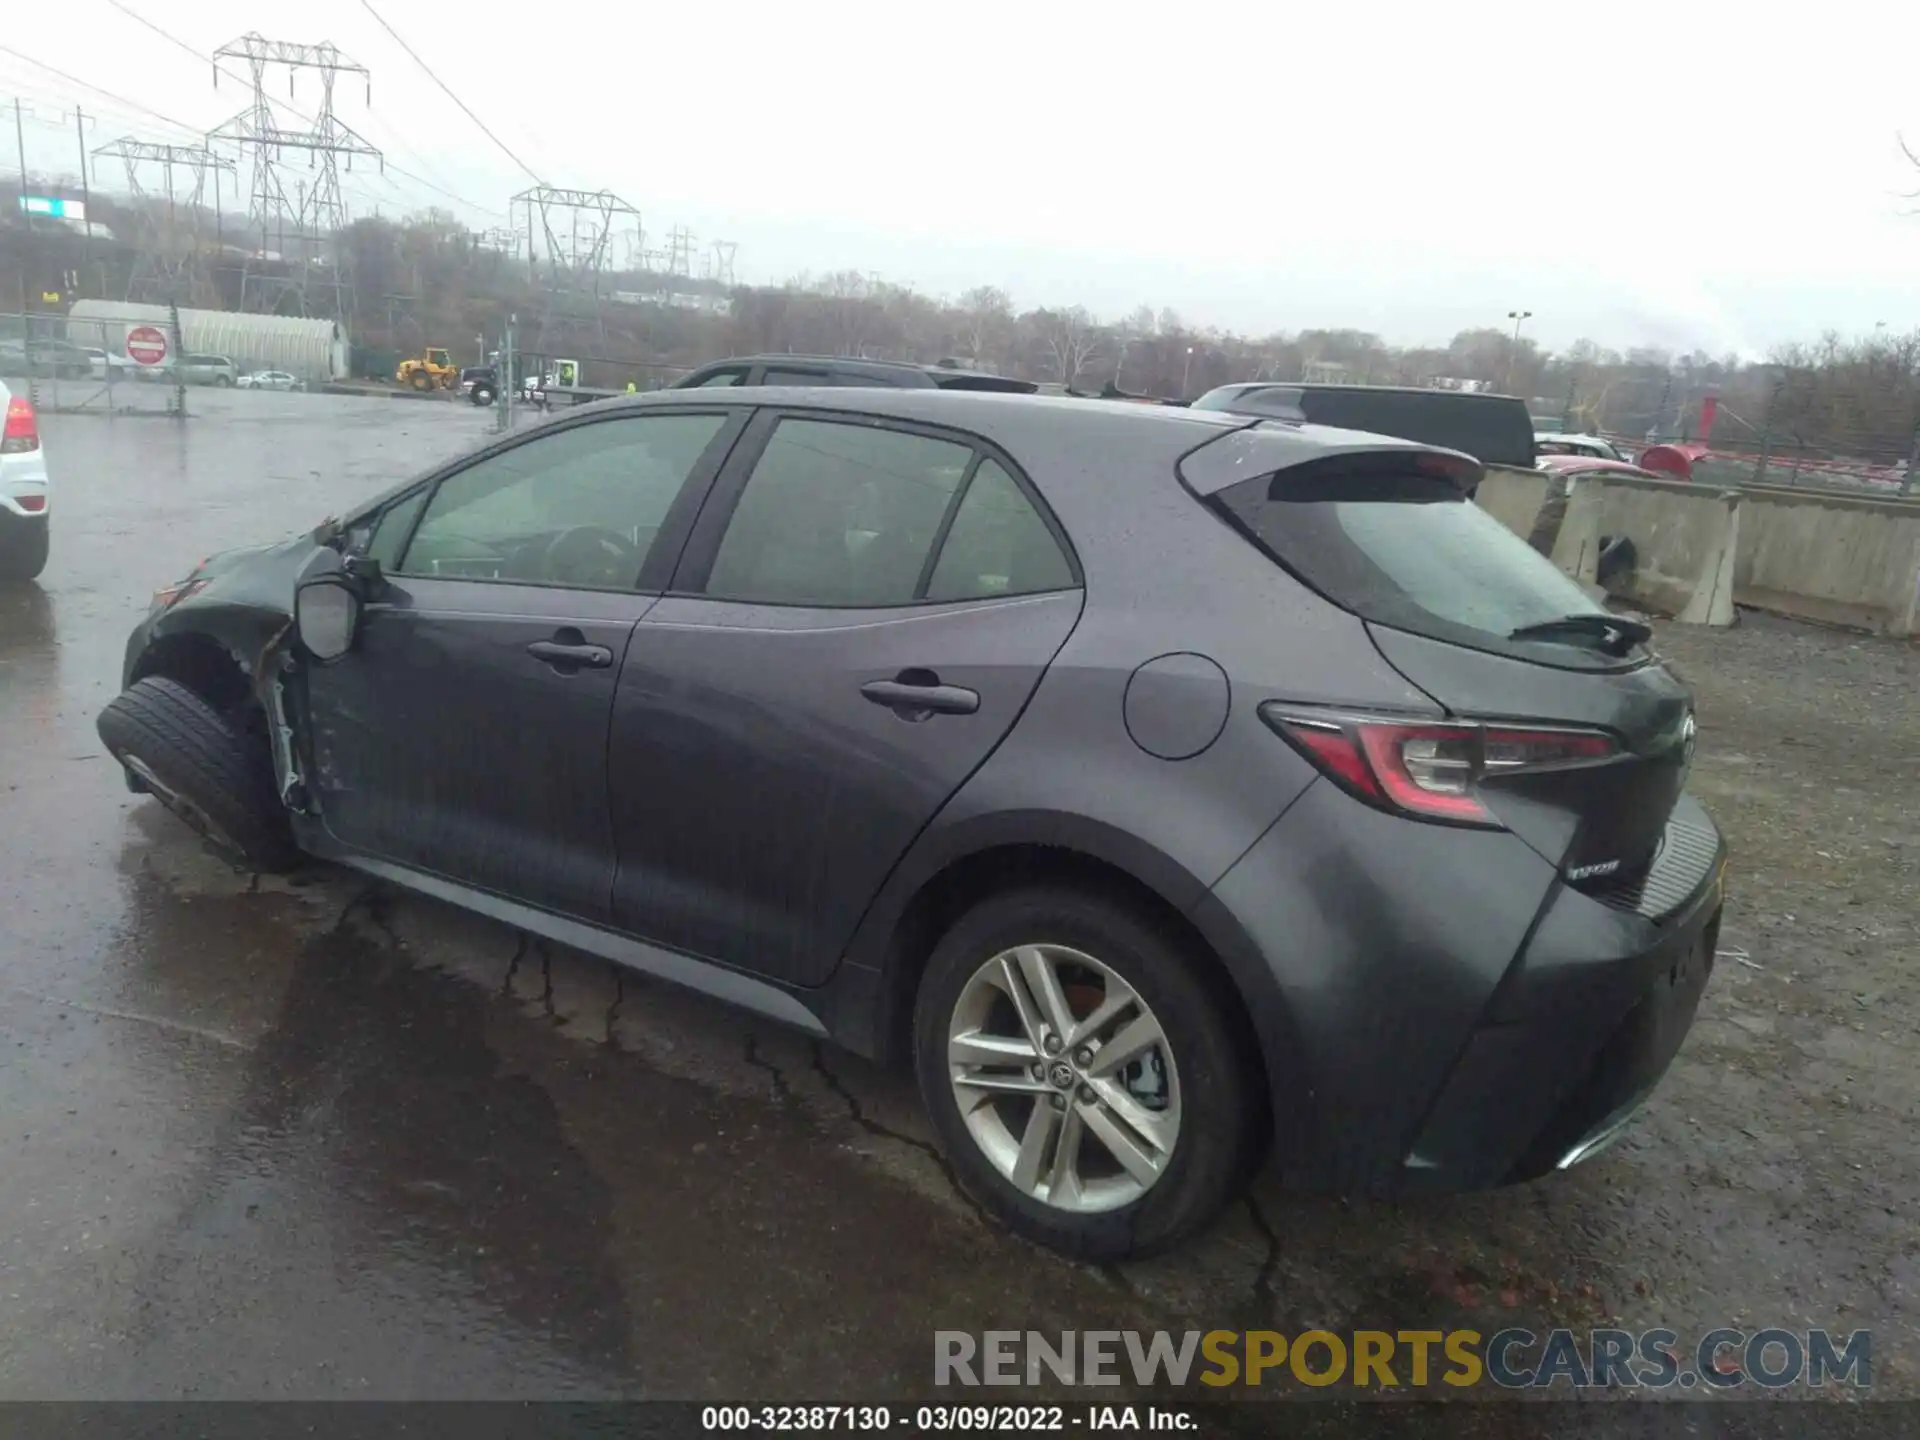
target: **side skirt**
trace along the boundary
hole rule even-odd
[[[323,857],[380,879],[616,963],[636,971],[699,992],[819,1037],[829,1033],[818,1016],[786,990],[751,977],[586,923],[544,911],[393,862],[345,852],[329,844],[319,851]]]

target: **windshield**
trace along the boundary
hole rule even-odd
[[[1323,596],[1367,620],[1453,643],[1578,668],[1619,665],[1620,657],[1608,654],[1604,630],[1578,627],[1518,638],[1513,632],[1572,615],[1603,614],[1583,589],[1444,479],[1406,473],[1398,456],[1359,466],[1350,458],[1319,462],[1230,487],[1213,500],[1246,535]]]

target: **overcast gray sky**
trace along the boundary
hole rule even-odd
[[[999,283],[1022,305],[1078,303],[1111,317],[1144,303],[1243,333],[1346,324],[1416,344],[1532,309],[1528,332],[1553,347],[1575,340],[1758,352],[1781,340],[1920,325],[1920,220],[1900,192],[1920,185],[1895,142],[1903,126],[1920,149],[1920,7],[1843,0],[1797,8],[1683,0],[1581,6],[1401,3],[1331,6],[968,0],[964,4],[519,0],[452,8],[373,0],[377,10],[538,176],[555,185],[611,189],[643,212],[651,242],[673,224],[738,243],[737,277],[767,283],[804,271],[856,268],[936,294]],[[477,228],[505,223],[508,197],[532,182],[465,119],[357,0],[12,0],[1,39],[0,101],[24,98],[30,167],[74,170],[73,104],[96,116],[94,145],[124,134],[180,141],[238,111],[246,90],[138,24],[130,9],[203,54],[252,29],[277,40],[331,41],[372,71],[372,95],[343,82],[335,110],[403,168],[466,201],[357,165],[348,192],[356,214],[446,204]],[[22,54],[132,103],[66,84]],[[304,76],[292,101],[310,112],[318,92]]]

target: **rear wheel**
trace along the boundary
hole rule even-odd
[[[232,863],[249,870],[277,871],[291,868],[299,860],[283,807],[271,784],[271,758],[264,735],[229,720],[187,687],[164,677],[150,676],[129,687],[103,710],[96,724],[102,741],[132,777]]]
[[[0,582],[22,582],[36,579],[45,568],[50,553],[50,521],[43,519],[29,519],[0,525]]]
[[[1072,1255],[1104,1261],[1166,1249],[1210,1222],[1252,1168],[1261,1113],[1253,1073],[1220,993],[1175,936],[1127,904],[1076,888],[1033,888],[991,896],[962,917],[937,944],[921,984],[915,1012],[915,1066],[931,1119],[962,1185],[1015,1232]]]

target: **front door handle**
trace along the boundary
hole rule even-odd
[[[528,654],[559,669],[566,670],[581,668],[606,668],[612,665],[612,651],[606,647],[584,643],[567,643],[549,640],[531,642],[526,648]]]
[[[867,682],[861,686],[861,694],[869,701],[892,709],[906,718],[921,718],[934,713],[960,715],[977,713],[980,703],[979,692],[962,687],[941,684],[937,677],[924,672],[904,672],[902,678]]]

